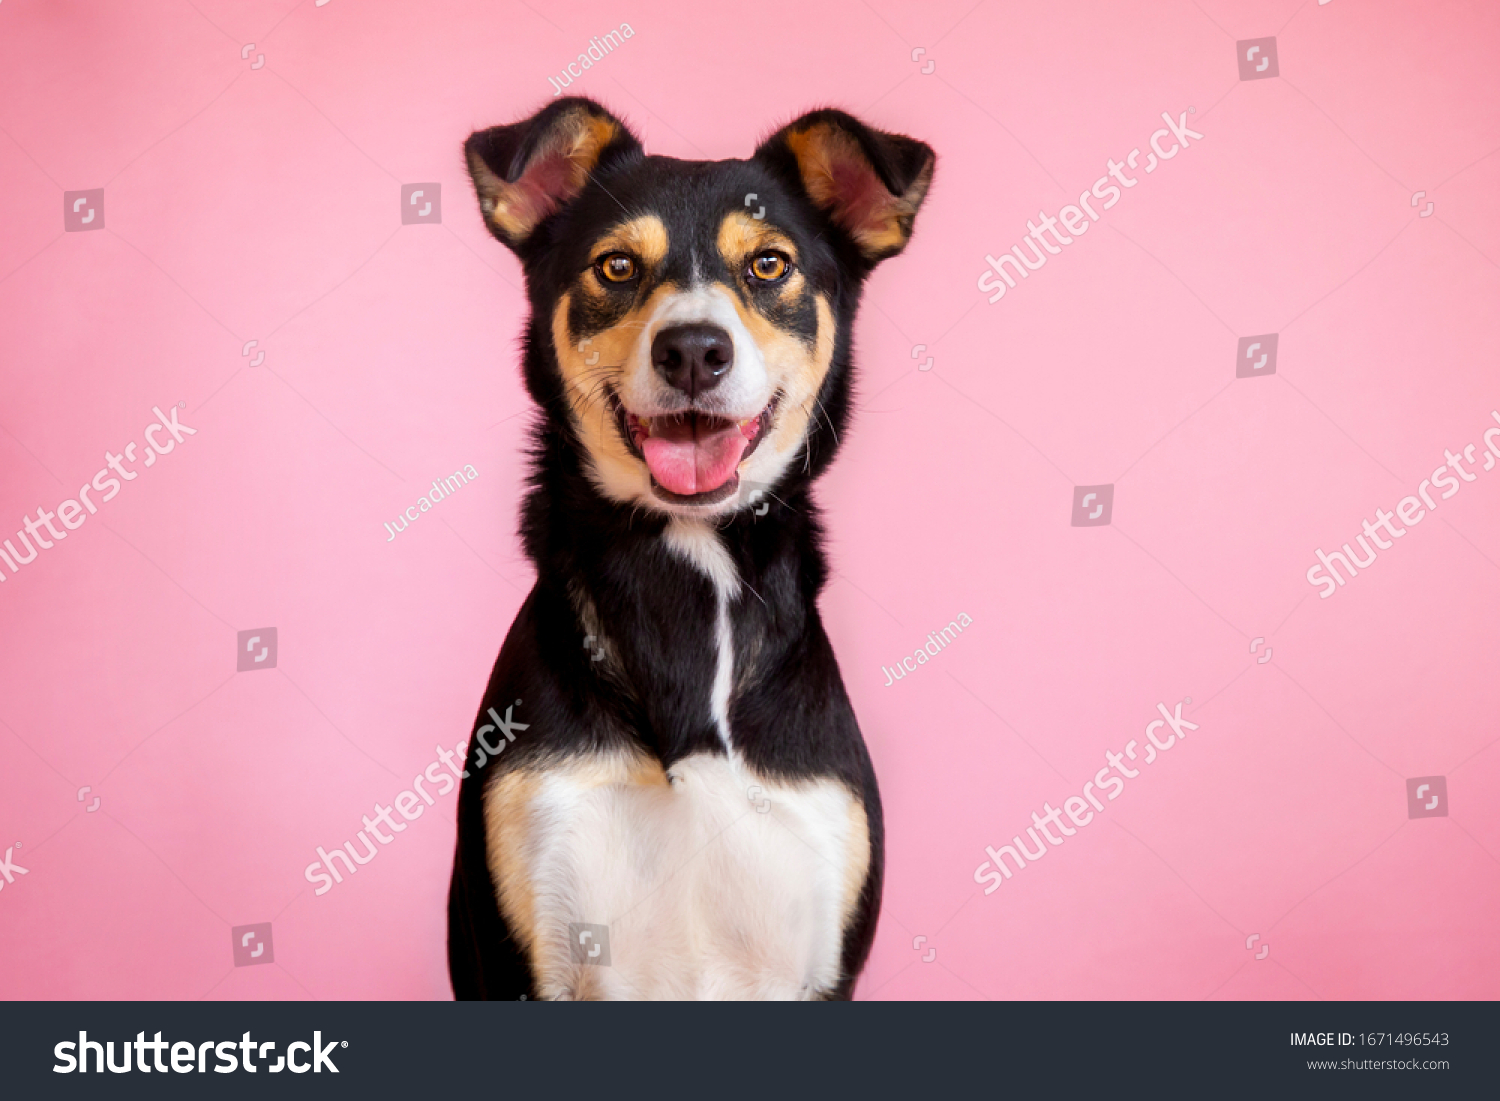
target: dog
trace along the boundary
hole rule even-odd
[[[879,262],[904,250],[932,179],[936,155],[924,142],[874,129],[833,108],[806,113],[763,142],[748,159],[701,162],[648,155],[628,127],[591,99],[558,99],[527,120],[472,133],[464,152],[486,227],[521,260],[530,310],[521,357],[526,388],[537,406],[529,485],[521,510],[522,544],[538,575],[497,656],[465,757],[449,903],[448,968],[457,999],[848,999],[873,942],[883,883],[883,824],[875,775],[815,602],[827,576],[820,519],[809,489],[833,458],[851,411],[851,331],[864,280]]]

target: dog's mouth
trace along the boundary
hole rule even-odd
[[[662,499],[674,504],[705,505],[723,501],[735,492],[739,484],[738,468],[768,434],[780,397],[779,391],[759,414],[740,421],[696,411],[646,417],[628,411],[612,390],[610,396],[620,431],[632,453],[642,460],[650,472],[653,491]]]

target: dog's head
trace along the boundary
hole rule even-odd
[[[847,406],[849,330],[861,283],[876,263],[903,250],[932,177],[934,152],[920,141],[871,129],[841,111],[825,110],[802,116],[764,142],[748,160],[697,162],[648,155],[625,125],[589,99],[559,99],[528,120],[471,134],[464,149],[486,224],[523,262],[532,311],[526,359],[527,385],[557,427],[581,447],[588,477],[609,500],[679,515],[717,516],[753,502],[755,488],[769,491],[797,467],[811,473],[812,436],[825,424],[835,438]]]

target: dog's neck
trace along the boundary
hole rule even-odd
[[[524,506],[523,529],[527,553],[534,561],[553,616],[572,619],[572,631],[556,623],[555,660],[582,661],[612,678],[639,708],[641,734],[663,759],[732,746],[730,714],[737,694],[789,658],[816,617],[815,601],[825,575],[820,526],[804,480],[779,490],[762,516],[753,508],[717,522],[665,517],[607,501],[579,467],[576,453],[564,441],[543,439],[539,452],[536,483]]]

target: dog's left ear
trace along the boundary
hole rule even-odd
[[[617,160],[642,155],[641,144],[628,128],[598,103],[580,96],[554,101],[530,119],[473,133],[465,143],[464,152],[486,224],[494,235],[514,250],[520,250],[537,226],[578,197],[592,173]]]
[[[784,176],[798,180],[811,201],[848,235],[866,261],[872,264],[901,252],[911,237],[915,216],[931,184],[936,159],[932,148],[916,139],[872,129],[846,113],[832,108],[808,113],[770,137],[757,149],[754,157]]]

